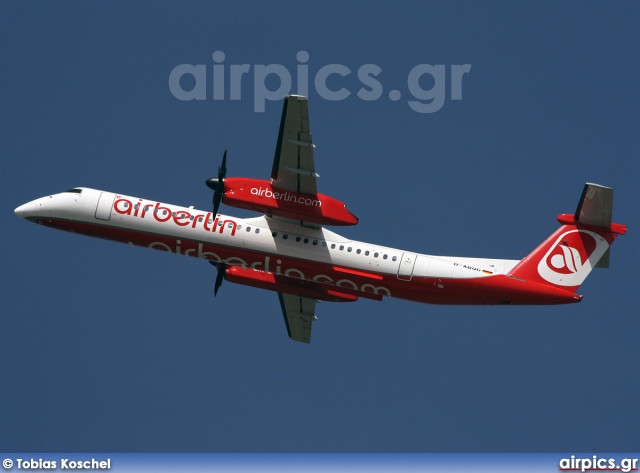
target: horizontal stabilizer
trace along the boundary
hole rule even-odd
[[[607,228],[611,227],[612,219],[613,193],[613,189],[611,188],[591,183],[586,183],[583,190],[582,196],[577,208],[574,221],[593,226]]]

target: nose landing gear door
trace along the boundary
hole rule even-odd
[[[403,280],[410,281],[412,277],[412,274],[416,259],[417,255],[412,253],[404,252],[401,258],[399,266],[397,275],[398,279]]]
[[[108,192],[102,192],[99,197],[98,202],[96,207],[95,218],[106,221],[110,219],[112,209],[116,194]]]

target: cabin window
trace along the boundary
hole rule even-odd
[[[347,252],[351,252],[352,251],[352,247],[348,247],[347,250]]]
[[[337,244],[331,244],[331,249],[335,249],[336,245]]]
[[[193,221],[195,217],[192,215],[190,218],[191,221]]]
[[[273,238],[277,237],[277,235],[278,233],[274,231],[272,233],[272,237],[275,237]]]
[[[369,256],[370,252],[371,251],[367,250],[365,252],[365,256]]]
[[[303,243],[307,244],[309,241],[309,239],[308,238],[304,238]]]
[[[383,255],[383,259],[387,260],[386,259],[389,257],[387,256],[389,255],[385,254]]]
[[[258,228],[257,229],[256,227],[255,232],[257,235],[260,231],[260,229]]]
[[[233,223],[229,222],[231,223],[228,223],[228,228],[232,228],[233,227]]]
[[[374,258],[377,258],[379,255],[379,253],[377,252],[374,253]]]
[[[283,238],[284,240],[288,239],[288,234],[283,234]]]
[[[296,237],[296,242],[300,242],[301,241],[301,237],[299,236]]]
[[[134,207],[135,210],[138,210],[139,208],[139,204],[136,204]]]
[[[339,250],[342,251],[344,250],[344,245],[340,245]]]
[[[249,225],[247,228],[246,226],[246,231],[249,232],[251,231],[251,227]]]
[[[163,215],[167,215],[168,211],[167,210],[163,210]]]
[[[315,246],[318,244],[318,240],[313,240],[312,244]]]
[[[176,212],[172,212],[172,216],[175,217],[176,216]]]
[[[357,254],[361,254],[361,249],[357,249],[356,252]]]
[[[323,241],[322,243],[322,247],[327,247],[327,245],[326,241]]]
[[[397,256],[393,256],[392,259],[392,261],[396,261],[397,260]]]

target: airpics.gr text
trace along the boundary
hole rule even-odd
[[[213,65],[201,64],[180,64],[174,67],[169,74],[168,83],[171,94],[177,99],[183,101],[227,100],[240,101],[248,90],[247,82],[253,80],[253,92],[254,112],[265,112],[265,101],[279,101],[292,92],[295,77],[295,94],[309,96],[310,87],[309,52],[300,50],[296,55],[297,63],[294,76],[283,64],[225,64],[226,55],[222,50],[212,53]],[[330,101],[341,101],[351,96],[353,90],[358,98],[364,101],[375,101],[386,97],[393,102],[400,100],[403,94],[401,90],[384,86],[382,80],[390,81],[390,77],[384,77],[383,69],[375,64],[362,64],[356,71],[357,81],[353,78],[351,68],[343,64],[334,63],[314,67],[312,71],[312,84],[316,93],[320,98]],[[447,82],[449,86],[449,98],[453,101],[462,101],[462,83],[464,75],[470,73],[471,64],[417,64],[410,69],[406,77],[406,88],[411,96],[407,103],[411,109],[419,113],[428,114],[439,111],[443,106],[447,97]]]

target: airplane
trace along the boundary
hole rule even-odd
[[[288,335],[297,342],[310,343],[317,301],[348,302],[363,298],[381,301],[385,296],[432,304],[501,305],[566,304],[580,302],[583,297],[575,293],[594,267],[609,267],[609,248],[617,236],[626,233],[626,225],[612,223],[613,188],[586,182],[575,214],[559,214],[560,227],[522,260],[435,256],[353,240],[329,230],[325,227],[357,225],[358,220],[341,201],[317,192],[313,142],[309,127],[308,98],[290,94],[285,98],[270,180],[226,176],[226,149],[216,176],[205,182],[213,192],[212,210],[208,211],[84,187],[78,187],[31,201],[14,209],[19,217],[52,228],[206,260],[218,269],[213,291],[216,296],[223,280],[277,292]],[[264,215],[252,218],[238,218],[217,213],[220,204],[259,212]]]

